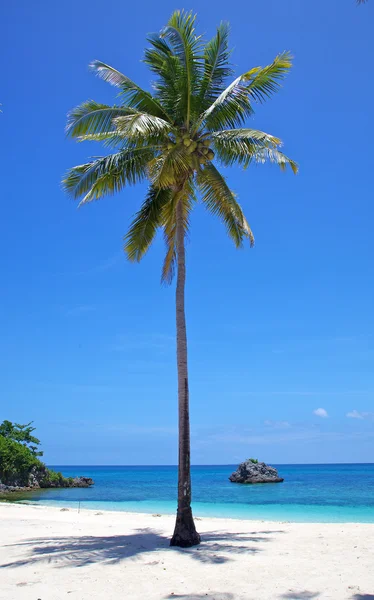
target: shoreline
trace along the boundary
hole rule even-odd
[[[75,514],[104,515],[134,517],[170,518],[175,519],[175,513],[152,513],[150,512],[102,509],[88,508],[84,506],[79,507],[63,506],[63,502],[61,507],[44,504],[37,502],[21,502],[4,500],[6,501],[0,501],[0,519],[2,518],[1,507],[5,505],[20,507],[29,507],[40,511],[47,510],[52,513],[68,513]],[[231,517],[221,516],[223,517],[199,515],[194,513],[194,520],[200,521],[205,520],[222,522],[223,521],[228,521],[234,524],[239,522],[258,525],[259,524],[272,524],[307,525],[311,526],[315,525],[352,526],[372,526],[374,531],[374,523],[360,522],[353,521],[339,522],[309,521],[300,522],[296,521],[276,519],[278,520],[251,518],[245,519],[238,517]]]
[[[169,544],[175,521],[175,515],[156,515],[115,511],[74,510],[42,505],[37,506],[5,502],[0,504],[2,543],[0,550],[0,567],[2,574],[2,592],[7,600],[62,600],[68,597],[74,600],[117,600],[124,595],[131,600],[165,600],[175,598],[186,600],[280,600],[288,599],[353,600],[370,598],[374,590],[374,578],[372,574],[374,524],[346,523],[294,523],[278,521],[229,519],[204,517],[197,519],[196,526],[202,538],[202,544],[188,549],[170,548]]]
[[[52,504],[45,504],[41,501],[34,501],[25,499],[19,500],[11,500],[11,494],[5,498],[0,498],[0,507],[3,505],[10,505],[25,506],[48,509],[59,511],[81,512],[85,511],[93,513],[98,512],[105,513],[110,513],[116,515],[137,515],[150,516],[155,514],[167,517],[174,517],[176,513],[176,506],[174,511],[166,512],[156,506],[151,510],[138,510],[102,508],[101,506],[91,507],[86,506],[91,503],[87,500],[77,501],[73,501],[66,499],[66,502],[61,500]],[[320,519],[316,516],[307,520],[277,516],[272,517],[255,514],[248,516],[239,515],[235,516],[223,514],[219,515],[213,515],[199,512],[199,503],[194,503],[193,508],[194,518],[199,520],[204,519],[216,519],[220,521],[225,520],[236,522],[240,521],[247,522],[287,523],[294,524],[328,524],[343,525],[347,524],[366,525],[374,525],[374,509],[370,509],[370,514],[371,518],[366,520],[356,519],[333,518],[329,517]],[[310,505],[294,504],[295,511],[301,507],[303,514],[308,514],[310,509]],[[338,509],[347,510],[347,507],[335,507],[334,505],[333,510]],[[252,509],[257,508],[257,505],[250,505]],[[325,509],[326,507],[322,505],[318,505],[319,508]],[[359,510],[357,507],[349,507],[350,509]],[[312,505],[315,511],[316,505]]]

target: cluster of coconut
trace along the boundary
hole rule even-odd
[[[200,164],[206,164],[206,162],[213,160],[216,155],[210,147],[212,141],[208,139],[198,140],[191,139],[189,133],[185,133],[182,137],[176,135],[175,142],[170,140],[167,145],[168,150],[171,150],[178,146],[184,146],[187,154],[193,155],[193,154],[197,156]]]

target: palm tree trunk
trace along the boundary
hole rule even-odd
[[[200,537],[196,530],[193,518],[191,504],[190,444],[189,401],[187,348],[187,342],[185,312],[185,280],[186,276],[185,257],[185,236],[183,220],[183,204],[180,198],[176,208],[176,222],[177,267],[176,306],[177,354],[178,384],[179,439],[178,486],[178,504],[176,522],[174,533],[170,543],[171,546],[190,547],[200,543]]]

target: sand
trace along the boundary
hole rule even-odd
[[[63,510],[53,507],[0,504],[0,598],[7,600],[92,600],[96,599],[157,600],[254,600],[293,599],[374,600],[374,524],[301,524],[205,518],[196,521],[203,540],[200,546],[184,550],[172,548],[168,545],[174,522],[174,517],[130,513]]]

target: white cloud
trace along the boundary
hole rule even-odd
[[[314,410],[313,413],[315,415],[322,418],[327,418],[328,416],[328,415],[327,411],[323,408],[318,408]]]
[[[354,409],[346,414],[346,417],[350,418],[361,419],[369,419],[374,417],[374,413],[368,412],[361,412]]]

